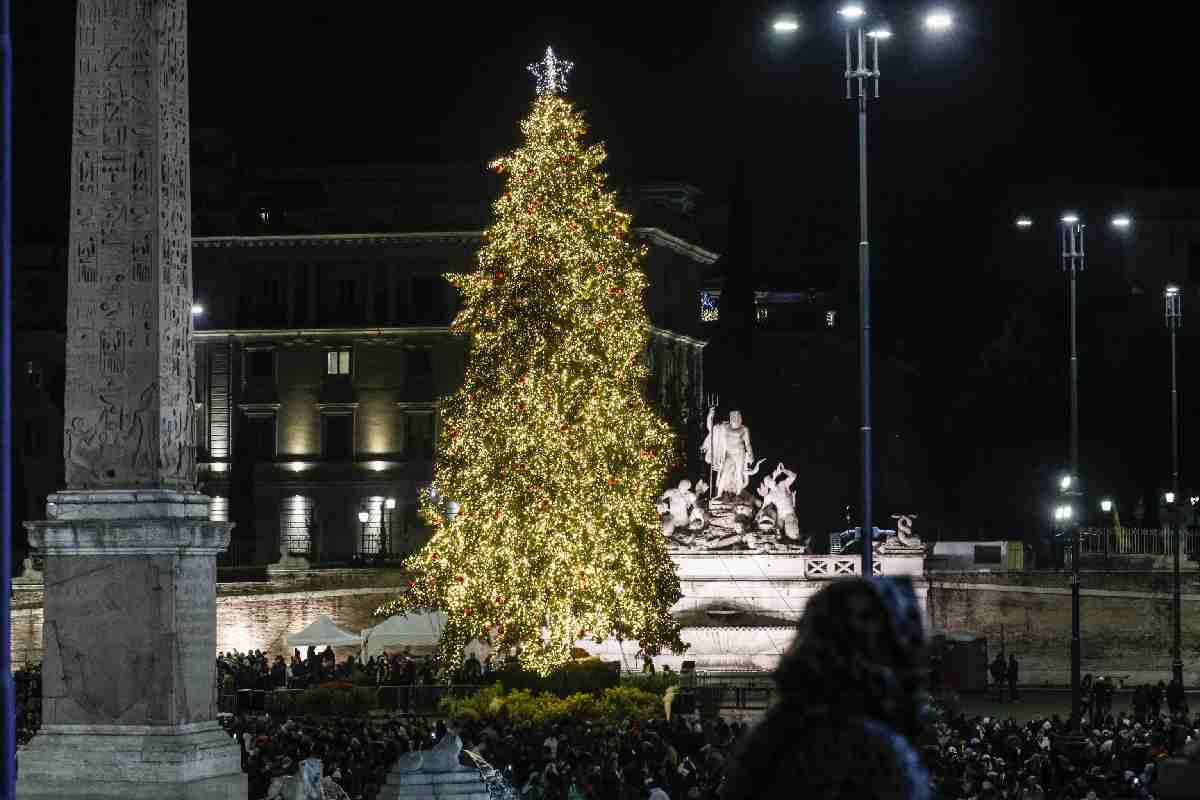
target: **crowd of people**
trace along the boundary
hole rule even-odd
[[[331,646],[321,650],[309,645],[304,655],[296,648],[289,660],[278,654],[273,660],[259,649],[244,653],[233,651],[219,653],[216,662],[218,683],[224,692],[248,689],[269,690],[284,688],[306,688],[332,681],[341,681],[363,686],[398,685],[432,685],[449,677],[460,683],[477,683],[485,678],[485,667],[471,654],[451,677],[444,670],[432,656],[414,657],[407,648],[392,654],[385,653],[362,660],[352,655],[339,662]]]
[[[1158,762],[1169,756],[1200,757],[1200,714],[1189,716],[1183,687],[1175,682],[1140,685],[1115,712],[1113,678],[1086,676],[1079,728],[1059,716],[1023,721],[963,715],[929,699],[930,676],[924,623],[912,587],[901,578],[835,581],[809,599],[795,639],[775,672],[779,700],[753,725],[701,717],[690,708],[675,707],[669,718],[517,724],[504,719],[438,721],[394,712],[373,712],[367,716],[246,713],[221,713],[222,724],[240,746],[252,800],[264,798],[307,758],[320,758],[324,772],[353,800],[375,800],[389,771],[407,752],[430,748],[447,735],[460,736],[464,747],[493,766],[519,800],[750,800],[780,796],[814,798],[894,798],[898,800],[1154,800]],[[327,680],[420,684],[454,677],[474,684],[487,679],[478,661],[448,676],[432,661],[399,653],[361,662],[351,657],[339,663],[330,649],[270,659],[261,652],[220,654],[217,668],[224,684],[252,688],[317,685]],[[1014,657],[993,662],[993,678],[1014,698],[1019,665]],[[18,731],[32,735],[37,723],[19,708]],[[17,695],[35,704],[32,672]]]
[[[516,796],[530,800],[639,800],[671,798],[678,800],[716,800],[720,795],[725,763],[746,726],[721,720],[703,721],[696,715],[683,714],[670,719],[604,724],[571,721],[521,727],[498,721],[457,723],[455,732],[465,747],[495,767]],[[433,747],[449,731],[446,722],[409,717],[378,718],[371,720],[295,718],[281,721],[264,714],[223,717],[224,728],[240,742],[251,800],[266,797],[275,779],[294,772],[300,761],[310,757],[321,758],[323,769],[353,800],[371,800],[378,796],[389,768],[406,752]]]

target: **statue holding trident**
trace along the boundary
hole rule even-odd
[[[701,452],[715,474],[712,498],[719,499],[728,494],[736,498],[748,486],[750,476],[757,471],[757,466],[753,466],[753,452],[748,429],[743,425],[740,411],[734,410],[730,412],[728,421],[713,425],[717,406],[714,402],[708,411],[707,426],[708,433],[701,447]]]

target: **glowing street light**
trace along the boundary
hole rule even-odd
[[[1175,493],[1171,491],[1164,492],[1164,499],[1167,504],[1172,505],[1175,503],[1176,497]]]
[[[196,316],[203,315],[205,311],[204,307],[200,304],[193,304],[191,307],[191,315]]]
[[[953,17],[948,11],[942,10],[936,10],[929,13],[925,18],[924,22],[926,29],[936,32],[943,32],[948,30],[953,27],[954,22]]]
[[[799,23],[795,18],[789,17],[784,17],[776,20],[772,26],[773,30],[778,33],[791,33],[796,32],[799,28]]]
[[[1030,228],[1033,224],[1033,220],[1026,216],[1022,216],[1017,218],[1015,223],[1018,228]]]
[[[365,525],[368,521],[369,517],[369,512],[362,510],[357,513],[358,520],[361,524]]]
[[[1072,212],[1068,212],[1061,217],[1061,221],[1066,224],[1071,225],[1079,223],[1080,219],[1078,215]]]
[[[867,34],[867,36],[877,40],[886,40],[891,38],[892,34],[889,26],[884,23],[879,23],[870,30]]]
[[[1073,510],[1071,506],[1067,505],[1060,505],[1055,508],[1054,515],[1056,521],[1064,522],[1070,520],[1073,515]]]
[[[1111,513],[1113,506],[1113,501],[1110,499],[1103,499],[1100,504],[1101,508],[1104,513]]]
[[[844,18],[851,21],[861,19],[866,13],[864,7],[858,4],[848,4],[839,9],[838,14]]]
[[[1113,217],[1110,224],[1115,228],[1122,230],[1128,229],[1131,225],[1132,221],[1128,215],[1120,214]]]
[[[1059,485],[1061,490],[1065,492],[1071,488],[1073,483],[1073,477],[1070,475],[1064,475],[1060,478]]]

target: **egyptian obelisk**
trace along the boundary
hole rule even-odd
[[[216,723],[215,648],[215,560],[229,542],[229,524],[209,522],[207,498],[195,491],[189,142],[187,0],[78,0],[75,36],[65,406],[66,489],[47,498],[47,521],[28,523],[31,543],[44,557],[43,726],[28,748],[19,753],[18,798],[246,798],[239,748]]]

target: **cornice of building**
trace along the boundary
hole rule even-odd
[[[193,237],[193,247],[205,248],[339,246],[415,245],[443,243],[472,244],[482,240],[485,231],[467,231],[423,232],[297,234],[250,236],[205,236]],[[712,264],[721,256],[656,227],[641,227],[633,230],[636,237],[685,256],[701,264]]]
[[[450,335],[450,329],[446,326],[426,326],[424,327],[375,327],[329,328],[269,329],[226,329],[198,330],[193,332],[193,338],[197,340],[244,339],[269,340],[338,339],[391,339],[435,335]]]
[[[332,340],[387,340],[404,339],[422,336],[451,336],[450,328],[445,326],[427,326],[423,327],[372,327],[338,328],[264,329],[218,329],[193,331],[193,339],[198,341],[223,339],[293,341],[334,339]],[[647,328],[652,336],[700,348],[706,347],[707,341],[648,324]]]
[[[652,336],[665,339],[693,347],[701,348],[705,347],[708,343],[707,341],[669,330],[651,325],[648,325],[648,329]]]

